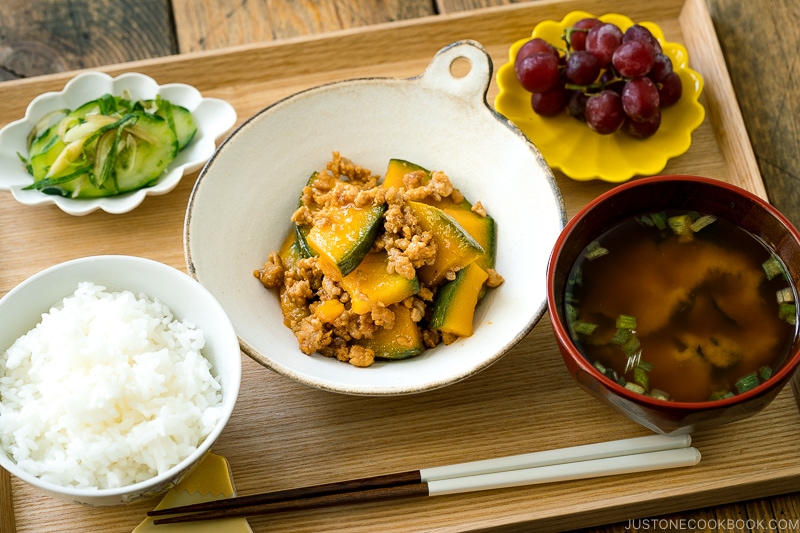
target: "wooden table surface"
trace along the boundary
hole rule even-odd
[[[323,0],[229,0],[70,0],[2,0],[0,7],[0,81],[26,78],[51,73],[120,63],[140,59],[198,52],[264,41],[283,40],[375,24],[435,16],[511,3],[507,0]],[[708,5],[770,201],[800,226],[800,162],[797,155],[800,151],[800,67],[796,52],[800,44],[800,26],[795,23],[800,15],[800,2],[793,0],[708,0]],[[675,531],[800,531],[800,492],[683,512],[632,523],[611,524],[585,531],[607,532],[668,530]],[[14,519],[6,513],[0,520],[0,533],[13,532]],[[0,475],[0,494],[11,487]]]

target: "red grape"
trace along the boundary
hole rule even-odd
[[[621,76],[633,78],[646,75],[652,68],[655,62],[656,55],[653,47],[648,43],[636,40],[632,40],[627,42],[623,42],[614,52],[612,58],[612,65]]]
[[[534,111],[541,116],[553,116],[563,111],[567,105],[569,94],[563,83],[558,83],[554,88],[542,93],[532,93],[531,98],[531,104]]]
[[[586,42],[586,50],[596,56],[600,63],[601,67],[606,67],[611,61],[614,51],[622,42],[623,33],[616,24],[608,23],[603,23],[592,28],[587,35]]]
[[[615,132],[621,127],[625,120],[625,115],[622,105],[620,95],[613,91],[609,90],[604,90],[597,94],[590,96],[586,102],[585,117],[588,126],[594,131],[601,134],[610,134]]]
[[[650,118],[644,121],[636,121],[628,117],[623,126],[623,130],[627,133],[635,137],[642,139],[648,138],[656,133],[660,126],[661,120],[661,116],[660,112],[658,112]]]
[[[636,121],[644,121],[649,119],[659,112],[660,102],[659,91],[653,81],[645,77],[640,77],[629,80],[623,89],[621,97],[621,101],[625,114]]]
[[[663,53],[655,54],[655,59],[654,64],[647,76],[657,82],[663,81],[668,74],[673,71],[671,59]]]
[[[574,90],[571,95],[567,105],[567,110],[570,115],[579,120],[585,122],[585,113],[586,103],[589,97],[583,90]]]
[[[558,56],[558,51],[544,39],[538,38],[533,38],[525,43],[518,51],[515,60],[515,64],[519,62],[523,59],[535,53],[545,52],[549,52],[557,56]]]
[[[595,26],[602,24],[600,20],[595,18],[585,18],[577,22],[567,33],[570,46],[572,51],[582,51],[586,49],[586,38],[589,30]]]
[[[586,123],[591,130],[601,134],[611,134],[620,130],[636,138],[645,139],[654,135],[661,126],[661,109],[672,105],[680,99],[682,92],[682,81],[673,68],[671,59],[663,53],[661,45],[650,30],[645,26],[634,24],[623,33],[617,25],[590,17],[582,19],[563,31],[566,51],[540,38],[533,38],[522,45],[514,60],[515,71],[522,87],[531,93],[530,104],[534,112],[542,116],[553,116],[565,111],[571,116]]]
[[[682,94],[682,83],[680,78],[677,73],[673,71],[667,75],[660,83],[659,91],[660,103],[662,108],[671,106],[679,100]]]
[[[586,51],[577,51],[570,54],[566,61],[565,69],[564,73],[568,81],[577,85],[587,85],[591,84],[596,80],[600,73],[601,69],[599,62],[594,55]]]
[[[662,51],[660,44],[656,38],[655,38],[650,30],[645,27],[638,24],[634,24],[626,30],[623,36],[622,42],[637,41],[647,42],[651,44],[657,53],[661,53]]]
[[[547,52],[538,52],[525,57],[515,65],[516,74],[523,88],[530,92],[537,93],[545,92],[555,86],[559,80],[560,75],[557,56]]]

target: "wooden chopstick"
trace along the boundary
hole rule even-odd
[[[225,518],[252,516],[284,511],[416,496],[433,496],[584,478],[694,465],[700,460],[699,451],[689,447],[691,440],[690,436],[670,437],[655,435],[649,436],[478,461],[301,488],[233,498],[148,512],[149,516],[177,515],[154,520],[155,525]]]
[[[334,494],[341,494],[372,489],[387,488],[420,483],[422,481],[419,470],[363,478],[304,487],[217,500],[171,508],[164,508],[148,512],[148,516],[157,516],[188,512],[194,512],[233,508],[242,508],[257,505],[263,505],[294,500],[306,499]]]
[[[11,476],[8,471],[0,466],[0,532],[5,533],[15,533],[16,529]]]

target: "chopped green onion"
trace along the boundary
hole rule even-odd
[[[607,368],[602,365],[604,369],[603,373],[607,378],[623,386],[625,385],[625,379],[619,376],[616,371],[612,368]]]
[[[644,388],[645,390],[649,390],[649,378],[647,373],[641,366],[637,366],[634,370],[634,382]]]
[[[780,262],[776,256],[771,255],[769,259],[762,264],[762,267],[766,274],[768,281],[772,279],[776,276],[782,274],[783,268]]]
[[[717,391],[712,394],[709,399],[711,401],[719,400],[729,398],[734,396],[734,394],[730,391]]]
[[[735,386],[737,390],[740,394],[748,391],[754,388],[759,385],[759,381],[758,376],[756,372],[752,372],[744,376],[743,376],[736,381]]]
[[[571,292],[566,292],[565,297],[565,301],[569,304],[574,304],[579,302],[579,299],[575,296],[573,292],[569,291]]]
[[[691,229],[695,233],[706,227],[716,221],[716,217],[709,215],[702,215],[690,225]]]
[[[611,342],[615,344],[621,345],[625,343],[629,339],[633,336],[633,332],[629,329],[618,329],[613,337],[612,336]]]
[[[648,361],[641,360],[638,365],[638,367],[643,369],[646,372],[650,372],[654,367],[653,363],[652,363]]]
[[[791,303],[781,303],[778,310],[779,318],[795,326],[797,318],[797,309],[795,304]]]
[[[575,268],[570,274],[568,278],[568,285],[575,285],[582,286],[582,268]]]
[[[654,388],[650,391],[650,396],[656,399],[667,401],[671,399],[670,398],[669,394],[664,391],[663,390]]]
[[[663,213],[652,213],[651,216],[652,221],[659,230],[664,230],[667,226],[666,215]]]
[[[794,292],[790,287],[786,287],[776,292],[776,297],[779,304],[791,302],[795,302],[795,297]]]
[[[572,323],[572,327],[573,331],[579,334],[586,335],[591,335],[599,325],[579,320],[577,320]]]
[[[638,218],[638,221],[643,225],[649,227],[653,227],[655,224],[651,216],[646,214]]]
[[[642,386],[632,382],[628,382],[623,386],[627,389],[640,394],[644,394],[647,392],[646,391]]]
[[[637,322],[636,317],[627,315],[619,315],[616,320],[616,328],[624,329],[635,330],[637,326]]]
[[[577,308],[569,303],[565,303],[565,313],[568,324],[576,320],[579,314],[579,312]]]
[[[680,241],[690,240],[693,238],[693,234],[691,226],[692,220],[689,215],[677,215],[668,218],[668,225],[676,236],[678,236]]]
[[[767,381],[772,375],[772,368],[768,366],[762,366],[759,370],[759,375],[762,381]]]
[[[639,338],[633,335],[621,345],[622,349],[626,356],[630,358],[640,351],[641,345]]]
[[[605,374],[607,370],[605,366],[601,363],[598,361],[594,361],[593,365],[600,373]]]
[[[608,254],[609,250],[603,247],[596,241],[592,241],[586,248],[586,259],[591,261],[598,258]]]

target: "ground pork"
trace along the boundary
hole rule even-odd
[[[411,171],[402,178],[403,187],[379,187],[379,176],[333,151],[332,158],[301,191],[299,206],[291,216],[291,221],[301,226],[328,223],[333,212],[345,206],[386,205],[382,228],[373,245],[373,250],[385,250],[389,259],[388,270],[410,280],[415,278],[420,267],[433,264],[439,251],[433,234],[423,229],[408,202],[413,201],[439,202],[447,200],[459,205],[464,199],[463,194],[455,188],[446,174],[440,171],[430,172],[430,179],[425,171]],[[306,354],[318,353],[360,367],[372,366],[376,357],[374,351],[359,344],[361,340],[371,338],[383,329],[391,329],[396,321],[395,313],[387,307],[373,306],[369,312],[359,314],[350,309],[351,297],[338,280],[324,274],[316,257],[296,258],[289,256],[284,260],[279,252],[271,252],[262,266],[253,273],[266,288],[278,290],[285,325],[293,331],[301,351]],[[411,319],[420,326],[424,348],[432,348],[442,343],[450,344],[456,340],[456,336],[425,327],[437,288],[421,285],[418,292],[401,303],[411,311]],[[487,287],[496,287],[503,283],[503,277],[491,267],[488,271]],[[471,209],[482,216],[487,216],[484,206],[477,201]],[[400,344],[411,344],[408,336],[396,340]],[[335,309],[336,315],[331,317],[325,315],[326,309]],[[454,279],[456,273],[452,271],[445,274],[445,279]]]

